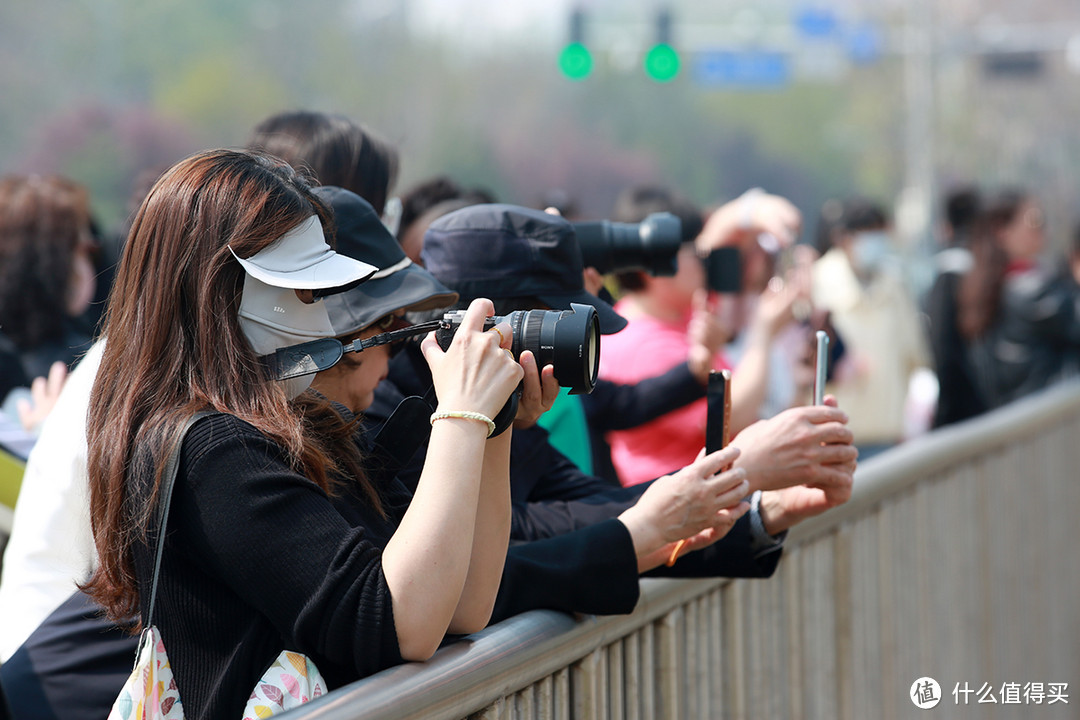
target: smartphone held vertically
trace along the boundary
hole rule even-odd
[[[829,338],[827,333],[822,330],[818,330],[815,335],[816,339],[816,349],[815,370],[813,390],[813,405],[822,405],[824,402],[824,390],[826,382],[828,370],[828,354]]]
[[[708,380],[707,390],[706,453],[712,453],[724,448],[728,444],[730,431],[731,417],[731,399],[730,388],[731,374],[729,370],[711,371]]]

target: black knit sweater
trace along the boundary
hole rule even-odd
[[[197,421],[184,440],[172,502],[153,622],[160,630],[187,718],[239,718],[257,680],[283,648],[307,654],[321,671],[331,689],[401,662],[392,612],[391,596],[381,567],[381,551],[393,533],[408,502],[409,492],[395,480],[380,488],[388,518],[381,517],[368,503],[348,495],[332,500],[311,481],[290,469],[280,448],[247,423],[228,415],[215,415]],[[136,545],[134,555],[143,618],[148,616],[155,532],[150,532],[147,544]],[[131,489],[144,497],[150,477],[130,478]]]

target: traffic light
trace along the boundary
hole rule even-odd
[[[648,51],[644,60],[644,68],[647,75],[656,82],[670,82],[677,76],[680,68],[680,58],[672,43],[672,17],[670,11],[665,8],[656,13],[656,42]]]
[[[585,35],[584,30],[585,16],[583,10],[575,9],[570,14],[569,40],[562,50],[559,56],[559,67],[563,74],[571,80],[578,81],[586,79],[591,73],[593,65],[592,55],[585,43]]]

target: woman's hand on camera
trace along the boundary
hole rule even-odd
[[[702,452],[692,464],[670,475],[657,479],[642,495],[636,504],[622,513],[619,518],[630,532],[638,559],[639,572],[659,565],[667,559],[677,542],[687,539],[686,549],[699,549],[723,537],[750,507],[744,500],[750,492],[745,471],[730,468],[739,453],[737,448],[729,447],[708,455]]]
[[[502,322],[485,331],[483,326],[486,318],[494,314],[491,300],[480,298],[471,303],[448,349],[444,352],[439,346],[432,332],[423,340],[421,348],[430,367],[441,411],[461,411],[478,412],[492,419],[498,413],[523,377],[523,370],[509,351],[512,341],[512,331],[508,323]]]

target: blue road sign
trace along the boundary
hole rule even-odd
[[[805,6],[796,11],[793,19],[795,27],[802,36],[814,38],[825,38],[831,36],[837,31],[838,25],[837,17],[831,9],[821,7]]]
[[[785,86],[790,80],[790,61],[785,53],[773,51],[743,51],[715,50],[699,52],[694,58],[693,75],[695,82],[700,85],[710,87],[735,87],[747,89],[764,89]]]

